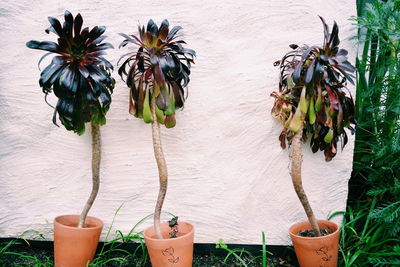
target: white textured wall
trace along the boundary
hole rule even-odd
[[[51,240],[52,219],[59,214],[79,213],[90,191],[90,135],[79,136],[51,124],[53,110],[45,104],[38,82],[40,72],[35,65],[43,53],[24,47],[28,40],[55,40],[55,36],[45,34],[44,29],[48,27],[47,16],[61,17],[66,8],[74,14],[82,13],[85,26],[106,25],[108,39],[116,48],[121,40],[117,32],[136,33],[138,21],[145,24],[150,17],[158,23],[167,17],[172,25],[181,25],[189,47],[195,49],[198,55],[191,77],[190,92],[185,109],[178,114],[175,129],[162,129],[163,143],[169,169],[170,181],[164,209],[196,224],[196,242],[216,242],[220,237],[229,243],[261,243],[261,231],[265,231],[268,244],[282,245],[289,243],[287,229],[295,221],[304,220],[305,216],[292,188],[288,170],[288,152],[280,148],[277,140],[281,127],[269,114],[273,100],[268,94],[277,87],[278,69],[272,66],[288,49],[288,45],[294,42],[316,44],[322,43],[322,26],[316,14],[324,16],[330,24],[334,18],[340,25],[342,44],[354,57],[355,45],[345,40],[355,31],[348,18],[355,14],[355,2],[346,0],[262,1],[258,0],[222,1],[50,1],[19,0],[9,3],[3,1],[0,10],[1,63],[0,80],[0,237],[16,236],[27,229],[36,229]],[[90,214],[103,219],[107,229],[118,206],[125,204],[115,220],[115,228],[126,232],[140,219],[152,212],[158,191],[158,180],[152,147],[150,126],[128,114],[128,90],[115,71],[114,76],[117,81],[107,125],[102,127],[103,149],[100,193]],[[304,185],[317,217],[325,219],[330,212],[344,210],[352,162],[353,136],[343,153],[339,153],[331,163],[325,163],[323,154],[312,154],[307,146],[304,161]],[[109,51],[108,59],[114,63],[124,51]]]

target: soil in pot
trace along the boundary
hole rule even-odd
[[[304,230],[298,233],[299,236],[306,237],[315,237],[315,232],[313,230],[309,229],[305,230]],[[320,231],[321,236],[325,236],[333,233],[333,231],[331,229],[327,228],[328,229],[321,228]]]

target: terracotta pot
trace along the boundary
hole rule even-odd
[[[161,229],[164,239],[157,239],[154,229],[154,225],[148,228],[144,231],[144,236],[151,263],[153,267],[192,267],[193,255],[194,231],[194,226],[190,223],[179,221],[178,224],[178,231],[177,238],[169,238],[170,228],[168,222],[161,223]]]
[[[92,260],[96,251],[103,224],[101,220],[94,217],[87,216],[85,223],[84,228],[77,228],[79,219],[79,215],[65,215],[54,218],[54,259],[55,267],[87,267],[87,262]]]
[[[296,254],[298,260],[301,267],[337,267],[338,255],[339,231],[339,226],[333,222],[325,220],[318,220],[317,222],[320,228],[330,229],[333,233],[325,236],[317,237],[302,237],[297,234],[303,231],[313,229],[308,221],[300,222],[293,225],[289,228],[289,231]]]

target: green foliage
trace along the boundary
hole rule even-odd
[[[224,263],[226,263],[229,258],[229,257],[234,256],[236,259],[241,265],[241,266],[246,267],[248,266],[246,262],[248,260],[241,258],[245,256],[247,257],[245,258],[252,258],[252,254],[250,252],[243,249],[231,249],[224,243],[223,239],[219,239],[218,243],[216,244],[216,248],[219,248],[225,250],[227,253],[227,255],[224,260]]]
[[[43,253],[35,253],[29,250],[24,249],[20,249],[24,243],[28,246],[30,246],[29,241],[25,239],[25,236],[28,235],[32,238],[39,239],[44,239],[44,236],[40,233],[34,230],[27,230],[18,236],[18,239],[15,239],[8,242],[0,243],[0,266],[15,267],[50,267],[54,266],[52,257]]]
[[[378,202],[368,216],[374,223],[385,226],[385,230],[381,233],[381,238],[394,237],[400,233],[400,110],[400,63],[399,59],[400,53],[400,0],[392,0],[386,2],[378,1],[358,7],[359,17],[355,19],[359,28],[358,35],[360,51],[357,61],[357,68],[358,72],[357,79],[356,114],[357,124],[353,171],[351,183],[353,187],[351,193],[358,199],[366,199],[372,197]]]
[[[348,61],[346,49],[339,49],[339,26],[334,22],[331,33],[324,19],[320,17],[324,30],[324,41],[322,46],[314,46],[291,44],[292,51],[289,52],[280,60],[273,65],[280,67],[280,74],[279,91],[270,94],[276,99],[271,114],[282,123],[283,129],[279,137],[282,149],[286,147],[286,139],[290,144],[293,137],[304,123],[303,140],[305,141],[308,135],[312,136],[310,144],[314,154],[319,150],[324,151],[326,161],[330,161],[337,153],[339,142],[343,150],[348,140],[347,134],[344,129],[348,128],[353,131],[351,124],[354,124],[354,103],[352,97],[347,95],[347,81],[353,83],[355,67]]]
[[[339,266],[349,267],[379,266],[397,266],[400,262],[400,257],[399,248],[400,240],[399,236],[393,237],[388,236],[387,231],[387,224],[378,223],[370,216],[375,209],[376,211],[377,197],[368,202],[358,204],[354,209],[350,206],[343,219],[340,234],[340,249]],[[343,212],[337,212],[329,218],[339,215],[343,215]]]
[[[227,254],[224,259],[223,263],[229,266],[240,266],[244,267],[251,266],[261,266],[265,267],[270,266],[291,266],[290,264],[286,264],[284,260],[279,259],[279,265],[277,261],[276,261],[267,257],[267,254],[273,255],[271,252],[267,251],[266,246],[265,234],[266,233],[262,232],[262,244],[261,255],[254,255],[249,251],[242,248],[231,248],[226,244],[225,244],[223,239],[219,239],[216,245],[216,249],[221,249],[227,252]]]
[[[359,53],[356,64],[357,74],[356,116],[357,124],[352,177],[350,181],[350,191],[348,208],[344,218],[341,235],[341,266],[400,266],[399,236],[400,230],[400,98],[399,90],[400,82],[398,78],[400,74],[400,0],[390,0],[388,1],[357,1],[358,18],[354,18],[358,26]]]
[[[120,44],[120,48],[129,44],[133,44],[139,47],[137,51],[131,52],[122,56],[119,61],[124,58],[127,57],[120,67],[118,72],[122,79],[126,78],[126,84],[130,88],[129,107],[129,112],[136,117],[141,118],[147,123],[153,123],[153,118],[151,112],[152,101],[156,102],[156,106],[157,121],[170,129],[176,125],[175,112],[177,109],[182,108],[186,99],[184,88],[188,85],[191,65],[196,54],[194,50],[184,48],[185,41],[181,40],[178,32],[183,28],[176,26],[170,30],[168,21],[164,19],[159,28],[152,19],[148,21],[147,28],[139,26],[139,37],[133,35],[119,34],[126,39]]]
[[[95,26],[90,31],[88,27],[82,29],[83,19],[79,13],[75,18],[69,11],[65,11],[65,21],[62,25],[59,20],[49,16],[50,27],[46,29],[46,33],[52,32],[58,36],[57,43],[49,41],[30,41],[26,44],[28,48],[49,51],[39,59],[38,66],[46,56],[56,54],[49,65],[41,72],[41,76],[39,80],[39,84],[45,94],[45,101],[49,93],[53,92],[58,99],[53,118],[53,123],[58,126],[56,122],[57,113],[61,122],[67,130],[72,130],[79,134],[83,134],[85,130],[85,123],[90,121],[95,124],[102,125],[106,123],[105,115],[109,109],[111,101],[111,95],[116,81],[110,76],[114,66],[103,57],[106,49],[113,48],[111,44],[102,42],[107,36],[102,36],[106,29],[104,26]]]
[[[111,240],[108,240],[116,217],[123,205],[122,203],[121,206],[117,208],[110,226],[107,232],[104,243],[99,253],[96,254],[94,260],[87,266],[90,267],[123,266],[133,266],[140,267],[145,266],[149,262],[148,255],[146,247],[144,240],[142,231],[138,232],[136,230],[139,225],[152,216],[152,214],[147,216],[134,225],[127,235],[124,235],[120,230],[116,230],[116,237]],[[129,243],[129,241],[140,245],[132,248],[131,250],[122,248],[123,244]],[[136,265],[132,265],[133,262]]]

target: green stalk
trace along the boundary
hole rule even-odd
[[[266,253],[267,255],[266,245],[265,234],[266,233],[262,232],[262,263],[263,267],[267,267],[267,260]]]

